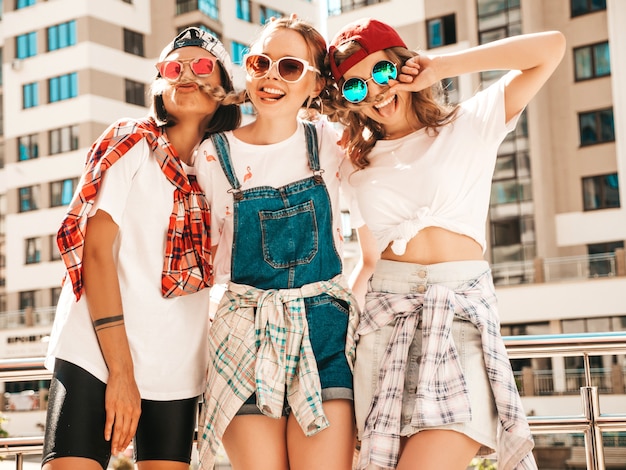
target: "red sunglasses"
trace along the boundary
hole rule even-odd
[[[216,59],[205,57],[203,57],[184,60],[168,60],[155,64],[160,76],[169,81],[174,82],[180,79],[184,69],[184,64],[188,64],[193,73],[198,77],[203,78],[210,76],[214,72]]]

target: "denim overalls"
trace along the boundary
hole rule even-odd
[[[265,290],[298,288],[306,284],[329,280],[342,272],[342,262],[334,244],[331,200],[322,177],[319,163],[317,134],[314,125],[305,121],[304,125],[311,176],[278,188],[263,186],[241,190],[241,185],[233,170],[226,138],[219,133],[211,136],[218,155],[218,159],[231,186],[234,199],[233,209],[234,227],[231,268],[231,281]],[[318,367],[322,389],[338,388],[352,390],[352,374],[345,356],[346,333],[348,326],[348,304],[325,293],[305,299],[306,315],[311,342]],[[246,403],[255,403],[253,395]]]

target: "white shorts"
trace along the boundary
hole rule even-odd
[[[400,436],[408,437],[424,429],[446,429],[461,432],[482,445],[478,455],[487,455],[495,452],[498,418],[495,404],[484,362],[480,332],[471,322],[455,317],[452,326],[452,335],[459,355],[469,394],[472,416],[469,422],[438,426],[434,428],[416,428],[410,424],[415,404],[422,339],[420,322],[409,350],[403,396]],[[400,293],[422,292],[425,287],[431,284],[442,284],[452,288],[459,287],[478,277],[489,269],[487,261],[466,261],[442,263],[431,265],[422,265],[384,260],[380,260],[370,281],[369,289],[377,292]],[[357,345],[354,378],[355,408],[358,436],[362,436],[371,401],[376,390],[381,362],[394,327],[395,321],[380,329],[360,337]]]

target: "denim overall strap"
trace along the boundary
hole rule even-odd
[[[314,124],[307,121],[303,121],[304,127],[307,144],[308,155],[309,161],[309,166],[314,173],[320,171],[319,157],[318,146],[317,133]]]
[[[233,208],[233,225],[234,229],[231,264],[231,278],[233,282],[250,285],[262,289],[288,289],[332,278],[341,272],[342,266],[333,235],[333,224],[332,203],[323,179],[319,161],[317,133],[313,124],[303,123],[307,148],[307,160],[312,172],[311,176],[280,187],[260,186],[243,189],[239,188],[226,146],[220,145],[219,159],[231,185],[235,198]]]
[[[214,133],[210,136],[216,150],[220,164],[232,188],[229,192],[232,192],[235,200],[241,200],[241,185],[232,167],[232,163],[230,157],[230,150],[228,141],[224,134],[220,132],[221,133]]]

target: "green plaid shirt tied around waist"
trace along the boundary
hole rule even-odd
[[[164,257],[161,288],[163,297],[181,296],[199,291],[211,284],[212,268],[210,264],[210,213],[207,200],[194,175],[187,175],[183,168],[175,150],[169,142],[162,128],[156,125],[153,119],[132,120],[132,119],[118,121],[110,126],[92,146],[88,154],[81,185],[70,203],[68,211],[57,234],[57,243],[77,300],[81,297],[83,288],[82,267],[84,243],[88,216],[94,204],[106,170],[126,154],[136,144],[144,138],[165,177],[173,186],[173,207],[169,222]]]
[[[411,425],[418,429],[470,421],[472,413],[466,383],[452,335],[451,326],[455,316],[471,322],[480,330],[484,359],[499,418],[497,442],[498,470],[537,470],[532,450],[534,444],[523,409],[503,340],[500,335],[500,325],[496,310],[496,299],[490,270],[478,278],[455,290],[442,285],[433,284],[422,294],[400,294],[369,291],[366,298],[366,307],[361,317],[357,332],[357,337],[377,330],[396,320],[391,337],[382,360],[377,387],[365,425],[357,469],[395,469],[399,458],[402,399],[407,358],[415,332],[423,335],[417,394]],[[421,316],[421,330],[416,329]]]
[[[311,436],[328,427],[329,423],[323,411],[319,376],[309,337],[304,299],[322,294],[347,302],[350,308],[345,353],[351,368],[355,357],[354,337],[358,320],[356,303],[341,274],[328,281],[322,281],[291,289],[264,290],[241,284],[230,283],[218,310],[209,335],[210,360],[208,370],[208,382],[200,425],[204,428],[199,446],[201,469],[212,469],[225,429],[242,405],[255,392],[257,396],[257,405],[264,415],[279,419],[283,413],[285,396],[296,419],[306,435]]]

